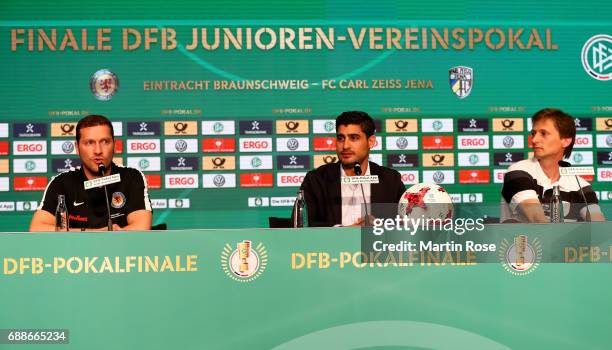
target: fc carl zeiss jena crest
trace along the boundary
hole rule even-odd
[[[456,96],[462,99],[468,96],[472,90],[473,82],[473,69],[469,67],[463,66],[452,67],[449,71],[449,82],[451,90]]]

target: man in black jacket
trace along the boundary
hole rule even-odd
[[[365,219],[362,214],[362,203],[398,203],[405,190],[400,174],[396,171],[368,161],[370,149],[375,146],[376,140],[374,135],[375,129],[374,121],[367,113],[358,111],[343,112],[336,120],[336,151],[339,159],[337,163],[327,164],[309,172],[302,183],[301,188],[304,192],[307,206],[309,226],[362,226]],[[377,175],[380,181],[376,184],[363,184],[363,194],[360,186],[355,184],[347,184],[341,185],[341,177],[348,176],[355,176],[355,164],[360,164],[363,175]]]

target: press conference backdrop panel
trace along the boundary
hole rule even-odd
[[[525,1],[492,4],[478,1],[447,1],[434,4],[385,1],[372,4],[336,1],[283,4],[274,1],[217,3],[189,2],[180,6],[163,1],[129,2],[110,1],[88,4],[4,1],[0,13],[0,213],[6,230],[25,230],[46,185],[52,176],[79,162],[73,146],[74,123],[89,113],[104,114],[115,122],[117,162],[138,168],[146,174],[155,210],[155,222],[166,222],[173,228],[266,226],[268,216],[286,216],[305,171],[335,159],[333,119],[344,110],[364,110],[377,120],[377,146],[371,151],[374,162],[400,170],[407,185],[419,182],[437,182],[444,186],[458,203],[498,204],[503,172],[511,163],[529,157],[529,116],[543,107],[558,107],[575,116],[579,134],[570,163],[595,167],[591,181],[605,209],[612,198],[612,108],[610,2],[602,1],[540,3]],[[99,79],[92,89],[91,78],[99,71]]]

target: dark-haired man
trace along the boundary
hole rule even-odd
[[[69,215],[69,226],[72,231],[97,230],[107,230],[108,215],[104,188],[93,188],[85,191],[84,181],[90,180],[100,177],[99,169],[100,165],[104,165],[105,169],[104,177],[114,174],[120,174],[120,182],[107,185],[113,230],[147,230],[151,228],[152,212],[145,176],[138,170],[115,165],[112,161],[114,154],[114,136],[112,123],[105,116],[95,115],[89,115],[80,120],[76,127],[76,148],[82,163],[81,167],[73,168],[52,178],[44,192],[41,204],[31,220],[30,231],[55,231],[55,213],[59,195],[64,195]]]
[[[397,203],[406,189],[398,172],[369,161],[369,151],[376,144],[374,120],[366,113],[358,111],[340,113],[336,120],[336,152],[340,162],[323,165],[307,174],[300,188],[304,191],[308,214],[308,226],[361,226],[364,222],[364,218],[361,212],[365,194],[365,203]],[[350,184],[341,185],[340,179],[344,176],[355,176],[355,164],[360,164],[363,175],[377,175],[379,179],[379,184],[364,184],[362,194],[360,185]]]
[[[579,177],[580,188],[574,176],[560,176],[559,162],[571,155],[576,135],[575,121],[572,117],[558,109],[543,109],[534,114],[532,118],[532,146],[534,153],[534,157],[516,163],[510,166],[505,176],[502,191],[502,203],[501,218],[502,222],[508,220],[527,222],[550,222],[550,215],[548,206],[552,197],[553,186],[558,185],[560,190],[561,199],[564,203],[564,219],[570,221],[583,220],[587,218],[586,200],[591,221],[604,221],[603,217],[594,191],[588,182]]]

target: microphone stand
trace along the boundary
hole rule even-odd
[[[364,207],[365,213],[364,226],[367,226],[369,223],[369,216],[366,199],[365,198],[365,194],[362,183],[360,183],[360,187],[361,189]],[[356,176],[360,176],[362,174],[362,170],[360,165],[359,163],[355,163],[354,167],[354,171]]]
[[[581,194],[584,202],[585,204],[586,214],[585,219],[587,222],[591,222],[591,216],[586,197],[583,191],[581,186],[577,175],[575,175],[575,178]]]
[[[590,222],[591,222],[591,214],[588,206],[588,202],[581,186],[577,175],[575,175],[575,179],[577,183],[578,187],[585,205],[586,213],[585,217],[585,221]],[[557,164],[561,167],[571,167],[571,164],[565,161],[561,160]]]
[[[104,194],[106,202],[108,219],[107,223],[108,231],[113,231],[112,228],[113,223],[112,223],[110,207],[108,196],[108,194],[107,185],[104,185]],[[99,164],[99,175],[104,178],[105,167],[103,164]]]

